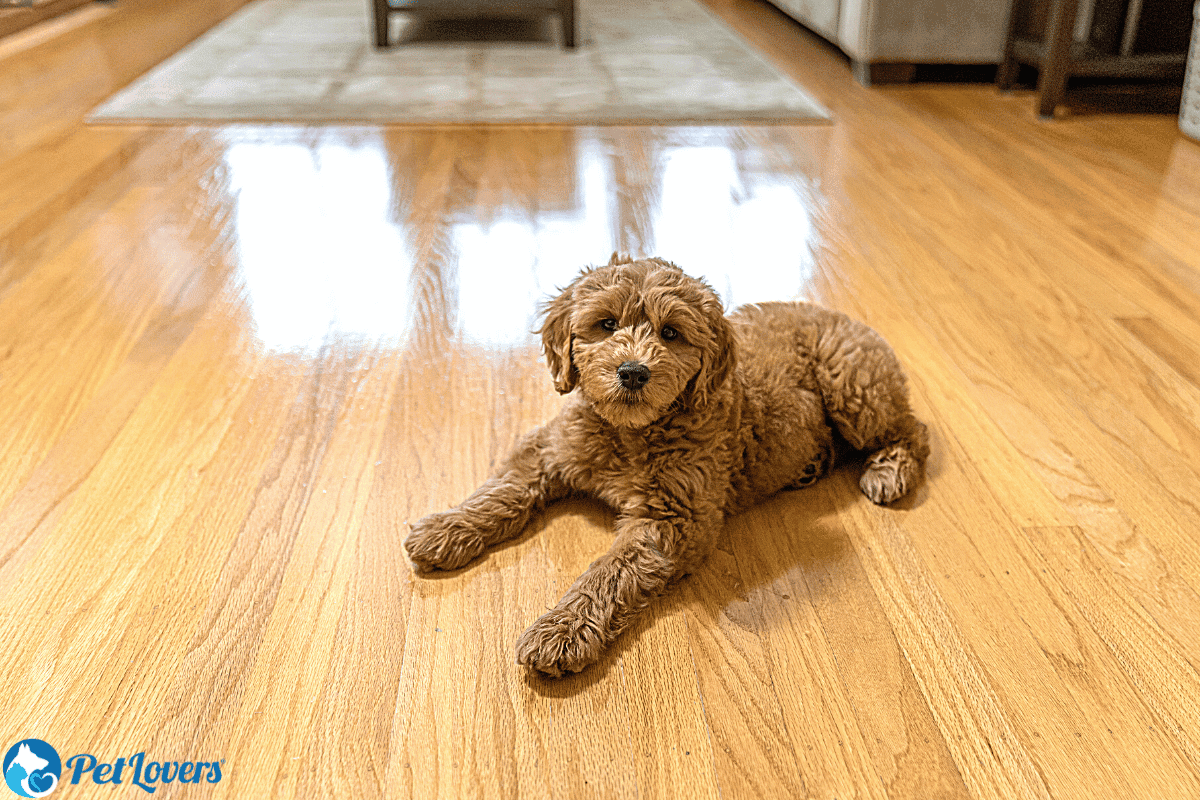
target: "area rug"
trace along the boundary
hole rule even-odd
[[[828,120],[825,109],[766,62],[696,0],[578,0],[578,48],[562,49],[558,21],[554,16],[480,25],[401,14],[392,15],[392,47],[378,51],[371,43],[368,0],[256,0],[94,110],[90,123],[192,121],[312,121],[421,124],[552,123],[806,122]]]

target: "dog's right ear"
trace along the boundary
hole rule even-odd
[[[537,333],[541,333],[543,349],[555,388],[561,394],[569,393],[576,386],[578,379],[578,372],[573,362],[572,351],[573,336],[571,332],[570,316],[573,306],[574,282],[555,298],[544,305],[542,312],[544,316],[543,323]]]

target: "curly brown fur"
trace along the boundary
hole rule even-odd
[[[578,579],[555,608],[536,621],[517,641],[518,663],[551,676],[578,671],[597,660],[602,651],[653,598],[706,557],[727,517],[783,489],[808,485],[827,471],[832,461],[834,430],[869,457],[859,486],[874,503],[889,503],[909,491],[919,479],[929,451],[925,426],[911,414],[903,374],[892,350],[875,332],[841,314],[806,303],[769,303],[742,307],[727,318],[712,289],[666,261],[615,255],[607,266],[587,269],[544,309],[543,348],[558,392],[574,393],[558,417],[527,435],[489,481],[457,508],[428,516],[413,524],[405,545],[417,570],[459,568],[495,543],[515,537],[542,506],[569,493],[589,493],[617,511],[615,544]]]

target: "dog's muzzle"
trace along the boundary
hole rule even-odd
[[[635,361],[625,361],[617,369],[617,375],[622,387],[628,390],[636,391],[644,387],[650,378],[650,370],[645,365]]]

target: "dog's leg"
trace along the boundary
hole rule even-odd
[[[524,529],[530,518],[548,503],[567,494],[567,487],[552,475],[547,463],[549,427],[537,429],[525,437],[494,476],[457,507],[426,516],[411,525],[411,531],[405,542],[405,547],[414,565],[421,571],[459,568],[478,556],[488,547],[515,537]]]
[[[918,481],[929,452],[927,428],[911,413],[903,372],[893,351],[878,334],[863,324],[838,315],[822,340],[816,368],[816,375],[827,413],[841,434],[854,448],[869,452],[866,469],[860,480],[860,488],[869,499],[880,504],[892,502],[907,493]]]
[[[929,452],[927,428],[909,412],[896,418],[884,437],[890,443],[868,455],[865,470],[859,481],[860,489],[869,499],[878,504],[889,503],[905,495],[918,481]]]
[[[593,563],[573,585],[555,608],[538,619],[519,639],[516,647],[518,663],[556,678],[567,672],[577,672],[596,661],[603,650],[649,602],[706,555],[721,523],[716,519],[703,524],[685,520],[652,520],[640,518],[623,518],[617,522],[618,536],[609,552]]]

